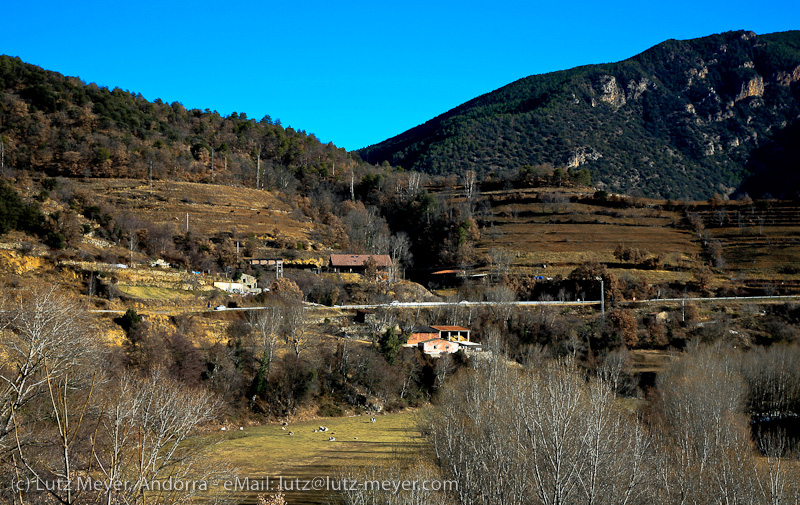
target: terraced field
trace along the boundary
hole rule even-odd
[[[120,209],[127,209],[132,215],[159,224],[168,224],[178,231],[185,231],[188,217],[188,227],[196,233],[212,235],[218,231],[228,232],[235,231],[245,234],[253,233],[258,236],[274,235],[275,229],[290,240],[307,241],[313,225],[306,219],[294,216],[290,207],[276,198],[272,193],[246,188],[195,183],[155,181],[152,188],[142,180],[112,179],[92,179],[75,183],[77,190],[89,191],[102,201]]]
[[[656,255],[663,255],[666,263],[677,265],[702,252],[702,248],[691,232],[680,225],[682,218],[678,211],[661,209],[655,201],[640,208],[624,208],[592,204],[586,192],[567,190],[555,195],[551,189],[501,192],[494,192],[482,196],[488,204],[480,215],[485,230],[478,245],[479,252],[487,253],[492,249],[507,249],[517,253],[513,266],[536,275],[554,275],[567,273],[580,263],[594,261],[613,264],[618,263],[613,251],[620,245]],[[547,272],[536,267],[548,264]]]
[[[713,204],[709,202],[669,202],[639,198],[629,198],[603,202],[592,199],[593,192],[583,189],[532,188],[520,190],[493,191],[481,195],[473,202],[483,234],[476,246],[480,257],[486,257],[492,250],[503,249],[513,253],[512,267],[516,273],[550,277],[566,276],[579,264],[590,261],[604,263],[618,275],[631,274],[653,283],[692,283],[692,270],[709,262],[715,263],[712,287],[729,286],[749,294],[800,294],[800,204],[786,201],[732,201]],[[660,256],[660,269],[645,269],[635,262],[622,262],[613,255],[619,245],[641,251],[643,258]],[[448,194],[463,204],[466,198],[451,190]]]

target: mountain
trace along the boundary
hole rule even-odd
[[[753,190],[778,196],[793,196],[800,188],[800,170],[790,157],[792,146],[800,144],[795,125],[800,117],[800,31],[759,35],[741,30],[686,41],[669,40],[623,62],[587,66],[524,78],[470,101],[400,135],[359,151],[363,159],[371,163],[384,162],[434,174],[462,173],[472,169],[480,175],[517,171],[527,167],[589,169],[594,183],[606,190],[671,198],[707,198],[716,193],[731,194],[746,180]],[[786,185],[787,177],[794,177],[792,186]]]
[[[224,118],[214,111],[184,108],[179,102],[148,101],[139,94],[99,86],[28,64],[17,58],[0,55],[0,163],[2,167],[42,172],[51,175],[104,177],[122,177],[166,179],[268,187],[284,190],[291,181],[314,180],[353,163],[345,150],[330,144],[323,144],[312,134],[286,127],[267,116],[257,121],[235,112]]]

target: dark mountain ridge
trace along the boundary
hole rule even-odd
[[[728,194],[749,189],[779,197],[795,196],[800,185],[786,185],[787,177],[797,176],[796,166],[785,155],[797,141],[795,124],[800,116],[800,31],[761,35],[739,30],[686,41],[669,40],[622,62],[587,66],[524,78],[467,102],[400,135],[359,151],[369,163],[384,162],[434,174],[460,173],[471,169],[483,175],[519,170],[533,166],[589,169],[596,184],[607,190],[673,198],[706,198],[715,193]],[[775,153],[782,163],[775,167]]]

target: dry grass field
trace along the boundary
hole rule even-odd
[[[711,287],[737,286],[778,293],[800,293],[800,207],[790,202],[727,202],[714,207],[707,202],[685,202],[678,206],[667,206],[665,201],[631,198],[626,205],[593,203],[587,190],[545,188],[494,191],[479,195],[478,215],[484,225],[482,236],[476,247],[479,257],[485,257],[493,249],[504,249],[515,253],[512,265],[514,272],[548,277],[567,276],[578,264],[594,261],[607,264],[616,275],[633,275],[651,283],[692,283],[692,270],[714,259],[713,250],[721,251],[722,262],[716,261]],[[641,251],[643,258],[661,256],[663,269],[644,269],[632,262],[622,262],[613,255],[619,245]],[[694,215],[704,224],[699,233],[693,227],[686,215]],[[450,192],[458,201],[465,200],[458,193]]]
[[[586,195],[565,193],[559,203],[541,203],[538,194],[515,192],[494,192],[490,197],[494,205],[490,207],[490,213],[483,218],[491,224],[485,230],[477,246],[480,255],[486,255],[493,249],[503,249],[514,252],[513,268],[516,273],[549,277],[566,276],[579,264],[589,262],[607,263],[611,266],[610,270],[619,276],[634,275],[651,283],[685,282],[690,280],[690,274],[682,268],[702,254],[702,248],[690,230],[676,226],[680,221],[680,213],[652,208],[610,208],[568,201]],[[626,265],[614,257],[614,251],[619,245],[637,249],[647,256],[662,256],[666,269],[638,269],[634,264]]]
[[[146,181],[121,179],[91,179],[74,182],[75,188],[96,195],[99,200],[120,209],[127,209],[132,215],[155,223],[173,225],[176,231],[185,231],[187,213],[190,231],[208,236],[221,231],[263,236],[272,235],[276,229],[284,236],[296,241],[308,241],[313,224],[306,219],[293,216],[291,208],[270,192],[238,187],[182,182],[154,181],[152,190]]]
[[[619,245],[646,250],[654,254],[698,254],[701,250],[697,244],[692,243],[690,234],[686,231],[646,226],[622,226],[618,225],[519,223],[509,222],[499,224],[500,235],[496,238],[489,236],[479,245],[483,248],[503,248],[514,249],[524,252],[524,257],[529,263],[576,264],[588,261],[617,262],[613,255],[614,249]]]

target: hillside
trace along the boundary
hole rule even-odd
[[[482,196],[487,204],[480,223],[484,232],[474,247],[487,259],[483,271],[499,273],[505,268],[520,275],[568,278],[574,269],[586,262],[596,262],[604,265],[632,288],[627,297],[678,296],[686,286],[695,283],[697,269],[706,264],[713,265],[715,274],[709,285],[721,295],[749,296],[767,294],[800,294],[800,271],[796,266],[800,260],[800,243],[797,226],[799,209],[796,202],[783,201],[689,202],[681,205],[672,205],[662,200],[626,198],[602,201],[594,198],[586,191],[539,188],[535,189],[487,192]],[[634,285],[648,285],[653,288],[637,294]]]
[[[536,169],[588,169],[595,184],[607,190],[658,197],[704,199],[716,193],[729,194],[738,188],[759,197],[768,192],[777,197],[794,196],[800,188],[797,167],[788,160],[799,138],[796,123],[800,115],[800,31],[762,35],[741,31],[684,41],[670,40],[622,62],[587,66],[525,78],[466,103],[400,135],[361,150],[362,157],[370,163],[384,162],[434,174],[460,173],[470,169],[481,175]]]
[[[0,55],[0,167],[44,172],[50,176],[140,178],[233,184],[266,189],[291,189],[300,181],[314,180],[358,164],[343,150],[331,144],[322,144],[314,135],[282,125],[268,116],[257,121],[237,112],[225,117],[211,110],[187,109],[178,101],[168,104],[159,99],[150,102],[138,94],[116,88],[112,90],[28,64],[17,58]]]

